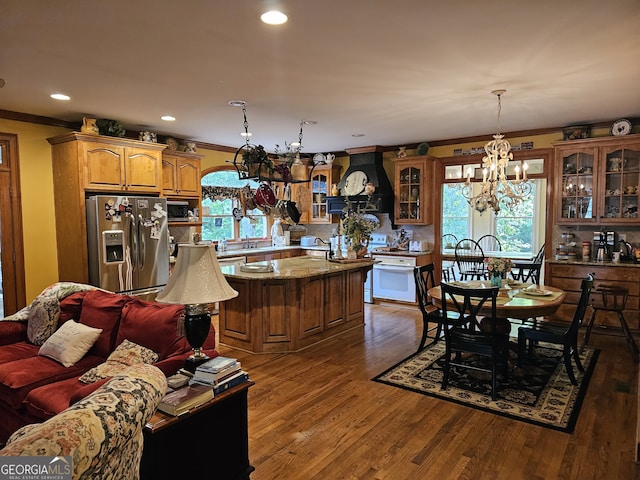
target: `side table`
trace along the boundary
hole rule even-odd
[[[179,416],[172,416],[157,410],[143,429],[144,447],[140,468],[140,479],[145,480],[173,480],[179,478],[217,478],[247,480],[254,469],[249,463],[248,443],[247,392],[254,382],[248,381],[216,396],[211,400]]]

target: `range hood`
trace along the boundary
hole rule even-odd
[[[359,209],[363,210],[368,205],[367,213],[388,213],[393,224],[394,194],[392,185],[383,166],[383,147],[375,146],[346,150],[350,155],[350,165],[337,185],[341,195],[327,198],[329,214],[341,214],[346,204],[345,196],[347,196],[355,210]],[[370,182],[375,186],[375,192],[370,198],[363,192],[364,186],[360,184]],[[354,187],[353,181],[358,182]]]

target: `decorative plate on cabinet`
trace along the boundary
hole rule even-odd
[[[632,128],[632,124],[630,120],[626,119],[620,119],[615,121],[612,125],[611,130],[611,135],[616,136],[621,136],[626,135],[630,133]]]

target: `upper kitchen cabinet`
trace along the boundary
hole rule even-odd
[[[48,139],[52,145],[54,169],[61,168],[60,163],[66,162],[81,175],[81,187],[88,191],[99,191],[153,194],[159,194],[161,190],[161,164],[162,150],[167,147],[162,144],[149,143],[121,138],[77,133],[72,133]]]
[[[428,225],[433,223],[433,215],[432,206],[434,202],[428,202],[429,195],[433,195],[434,171],[434,157],[428,156],[415,156],[395,159],[395,182],[394,186],[395,198],[394,218],[396,224]]]
[[[556,195],[559,197],[556,202],[556,224],[639,224],[638,215],[640,176],[640,134],[621,137],[610,137],[563,142],[555,144],[556,172]]]
[[[166,196],[195,197],[201,197],[201,160],[202,156],[197,154],[165,150],[162,154],[162,193]]]
[[[333,219],[333,215],[328,212],[328,202],[327,197],[331,196],[332,185],[340,180],[340,166],[331,164],[332,165],[318,165],[312,172],[310,185],[311,197],[311,204],[309,223],[315,224],[332,223]]]

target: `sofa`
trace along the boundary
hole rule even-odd
[[[43,423],[31,424],[23,427],[14,433],[0,452],[0,456],[36,456],[71,457],[72,479],[88,479],[115,480],[138,479],[143,447],[143,427],[153,414],[166,390],[167,382],[161,370],[147,363],[125,367],[120,373],[112,377],[91,394]]]
[[[178,371],[192,351],[180,328],[183,317],[183,306],[149,302],[130,296],[108,292],[88,285],[61,282],[48,287],[28,306],[16,313],[0,320],[0,444],[4,443],[12,433],[24,425],[44,421],[63,411],[101,386],[109,378],[119,373],[123,368],[140,363],[151,363],[168,377]],[[210,358],[219,355],[215,350],[215,332],[212,326],[202,349]]]

